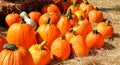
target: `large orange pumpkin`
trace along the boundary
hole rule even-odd
[[[4,47],[5,49],[4,50],[0,52],[0,65],[34,65],[32,57],[28,50],[27,50],[24,48],[20,46],[17,46],[13,44],[5,44]]]
[[[24,46],[27,50],[31,45],[36,43],[36,33],[32,26],[28,24],[20,23],[16,23],[14,24],[8,29],[7,34],[7,41],[10,43],[17,44],[15,45]]]
[[[51,57],[51,53],[49,49],[46,45],[47,41],[43,41],[39,44],[35,44],[30,47],[29,50],[32,56],[34,63],[34,65],[46,65],[50,63]]]
[[[6,23],[9,28],[12,24],[16,23],[20,23],[18,22],[22,21],[22,19],[18,13],[11,13],[13,14],[8,14],[5,18]]]
[[[64,36],[60,36],[58,39],[57,37],[53,43],[52,42],[51,49],[51,54],[52,58],[59,61],[63,61],[68,59],[70,55],[70,43],[66,40]]]
[[[3,37],[0,33],[0,51],[4,50],[3,49],[4,44],[8,43],[5,37]]]
[[[54,24],[50,24],[50,17],[47,22],[45,23],[47,24],[42,24],[38,27],[37,31],[39,35],[40,35],[42,39],[47,41],[49,43],[45,44],[50,48],[50,47],[52,43],[56,38],[60,36],[61,32],[60,31]]]

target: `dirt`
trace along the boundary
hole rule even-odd
[[[98,50],[90,50],[89,56],[85,57],[70,57],[68,60],[60,62],[55,60],[51,60],[50,64],[48,65],[120,65],[120,50],[119,52],[120,48],[120,3],[119,5],[120,0],[87,0],[95,6],[93,7],[98,7],[102,12],[103,10],[104,18],[110,20],[112,23],[113,28],[114,26],[114,33],[113,37],[109,39],[105,39],[105,46],[102,48]],[[6,35],[6,33],[7,29],[3,27],[0,26],[0,34],[4,35],[5,37]]]

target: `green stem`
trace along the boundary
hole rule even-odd
[[[12,44],[5,44],[4,47],[6,49],[14,51],[19,49],[18,48],[16,45]]]
[[[43,41],[38,48],[41,50],[43,49],[47,42],[48,41]]]
[[[74,0],[73,5],[76,6],[77,6],[77,4],[76,0]]]
[[[106,25],[109,26],[111,25],[111,22],[108,20],[106,20]]]
[[[49,24],[50,22],[50,18],[48,18],[48,21],[47,19],[46,24]]]
[[[82,16],[80,16],[80,20],[84,20],[84,17]]]
[[[93,30],[93,34],[98,34],[98,32],[95,28],[95,30]]]

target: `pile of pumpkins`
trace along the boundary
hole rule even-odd
[[[61,12],[61,11],[57,5],[55,4],[44,5],[40,12],[38,11],[32,11],[28,13],[27,13],[24,11],[19,14],[17,13],[8,14],[5,19],[7,27],[8,27],[7,36],[5,37],[4,38],[1,34],[0,37],[0,65],[46,65],[50,63],[51,59],[54,59],[58,61],[63,61],[69,59],[70,55],[77,57],[80,57],[89,56],[89,52],[92,48],[92,50],[97,50],[103,47],[104,45],[104,40],[113,36],[114,30],[109,20],[104,20],[103,14],[102,11],[95,7],[90,3],[86,0],[83,0],[83,2],[79,4],[77,4],[76,0],[74,0],[73,4],[72,4],[63,11],[65,12]],[[97,24],[95,27],[94,24]]]

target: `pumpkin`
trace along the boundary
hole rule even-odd
[[[71,27],[75,26],[78,21],[79,20],[75,14],[72,14],[71,9],[69,9],[66,14],[67,18],[68,17],[71,24]]]
[[[39,18],[40,18],[42,14],[40,12],[36,11],[30,11],[32,12],[28,12],[30,13],[28,14],[31,19],[34,20],[34,21],[38,27],[39,23]]]
[[[11,43],[12,43],[16,45],[23,46],[27,49],[31,46],[31,45],[36,43],[36,33],[32,26],[28,24],[26,24],[22,22],[20,23],[16,23],[11,26],[8,30],[7,33],[7,37],[6,37],[8,42]]]
[[[4,50],[3,49],[4,44],[8,43],[5,37],[3,37],[0,33],[0,51]]]
[[[53,24],[50,24],[51,20],[50,22],[51,19],[49,18],[46,22],[46,24],[42,24],[38,27],[37,31],[43,40],[45,40],[49,43],[45,44],[50,48],[52,43],[55,39],[61,35],[61,33],[59,29]]]
[[[95,9],[90,11],[88,14],[89,19],[91,23],[97,23],[102,22],[104,18],[103,19],[103,15],[102,11],[101,11],[96,7]]]
[[[81,16],[80,17],[80,18],[78,22],[79,25],[81,25],[81,24],[85,26],[87,29],[87,34],[93,30],[92,28],[92,24],[90,23],[88,19],[86,19]]]
[[[103,47],[104,45],[104,36],[103,38],[102,34],[101,34],[96,30],[91,31],[87,36],[86,39],[86,43],[89,49],[99,49]]]
[[[48,14],[49,12],[53,12],[57,14],[58,18],[59,17],[61,16],[61,12],[57,5],[53,4],[49,4],[49,7],[48,5],[47,10]]]
[[[80,10],[75,11],[74,13],[78,18],[79,19],[81,15],[83,18],[87,18],[87,16],[85,12],[79,9]]]
[[[105,21],[107,22],[100,22],[97,26],[96,28],[98,32],[102,34],[104,37],[104,38],[108,38],[112,37],[112,36],[114,32],[113,26],[112,26],[110,21],[108,20]]]
[[[94,9],[93,5],[86,0],[83,0],[84,2],[80,4],[79,9],[85,12],[88,18],[88,14],[91,10],[95,10]]]
[[[70,8],[72,13],[72,15],[75,11],[79,10],[79,6],[76,1],[77,0],[75,0],[73,4],[68,7],[67,12]]]
[[[43,41],[39,44],[35,44],[30,47],[29,50],[31,54],[33,59],[34,65],[46,65],[50,63],[51,58],[51,54],[49,49],[46,45],[47,41]]]
[[[76,26],[73,26],[73,30],[77,33],[75,34],[78,34],[84,37],[84,40],[86,38],[87,34],[87,27],[83,24],[85,23],[79,24],[77,22]]]
[[[75,35],[71,37],[73,38],[70,39],[71,49],[72,49],[71,52],[72,50],[72,55],[75,56],[79,57],[88,56],[89,54],[89,49],[86,44],[85,39],[84,40],[83,36],[79,35]]]
[[[59,19],[59,18],[56,13],[52,12],[48,12],[50,13],[44,13],[39,19],[39,25],[44,24],[45,24],[48,19],[49,18],[50,18],[50,22],[51,24],[55,24],[56,25]]]
[[[70,42],[70,39],[75,35],[75,31],[73,31],[73,28],[70,28],[70,29],[65,35],[66,40],[69,42]]]
[[[66,40],[64,36],[60,36],[60,37],[55,39],[51,46],[51,54],[52,58],[59,61],[63,61],[68,59],[70,55],[70,43]]]
[[[24,11],[23,10],[20,14],[20,15],[24,20],[27,24],[31,25],[35,30],[37,26],[36,25],[35,21],[33,19],[29,18],[27,13]]]
[[[13,44],[5,44],[4,46],[4,50],[0,52],[0,65],[34,65],[32,57],[28,50],[27,50],[24,48],[20,46],[17,46]]]
[[[5,22],[6,20],[7,27],[9,27],[13,24],[16,23],[20,23],[18,22],[22,21],[22,19],[18,13],[11,13],[13,14],[9,13],[11,14],[7,14],[5,18]]]
[[[71,24],[68,18],[69,17],[67,17],[63,15],[60,17],[60,19],[57,24],[57,26],[61,33],[63,35],[68,32],[71,26]]]

